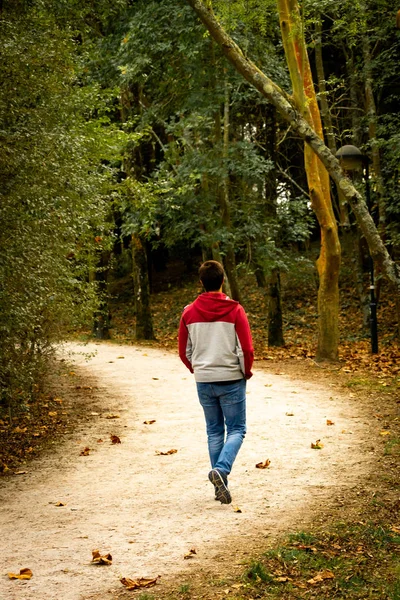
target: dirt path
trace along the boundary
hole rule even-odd
[[[104,344],[87,346],[69,345],[77,371],[87,374],[88,383],[94,375],[102,389],[90,419],[73,437],[58,445],[54,453],[29,466],[27,474],[3,481],[0,491],[0,530],[2,534],[0,600],[81,600],[89,598],[113,598],[122,587],[118,577],[162,576],[160,584],[170,575],[214,568],[228,557],[232,565],[237,565],[264,538],[283,530],[299,529],[324,506],[334,501],[366,475],[371,465],[366,450],[368,432],[352,400],[323,385],[300,382],[280,374],[257,370],[248,385],[248,434],[234,467],[230,483],[234,503],[226,507],[214,501],[212,487],[206,478],[209,468],[202,411],[197,401],[193,379],[175,355],[158,350]],[[107,568],[90,565],[92,549],[113,555],[113,564]],[[9,581],[5,573],[29,566],[34,575],[29,582]],[[255,469],[255,463],[271,459],[271,466],[265,470]],[[314,450],[309,446],[319,438],[324,443],[323,450]],[[183,558],[193,546],[198,552],[191,561]],[[110,434],[119,435],[122,444],[111,445]],[[177,453],[164,457],[155,453],[176,449]],[[87,362],[82,355],[82,351],[97,354]],[[78,455],[85,446],[91,449],[89,456]],[[109,419],[110,414],[119,414],[121,418]],[[143,422],[152,419],[157,421],[149,426]],[[327,418],[335,424],[328,427]]]

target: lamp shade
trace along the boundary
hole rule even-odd
[[[339,161],[343,169],[350,171],[360,169],[363,167],[366,157],[362,153],[356,146],[352,145],[343,145],[336,153],[336,157]]]

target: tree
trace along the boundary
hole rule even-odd
[[[187,0],[221,48],[225,55],[243,77],[248,81],[276,107],[284,119],[288,121],[293,129],[313,150],[341,190],[352,209],[358,224],[366,239],[372,257],[387,279],[393,284],[396,294],[400,294],[400,275],[399,268],[391,258],[381,239],[362,196],[343,172],[338,161],[312,127],[300,113],[290,96],[286,93],[272,80],[268,77],[247,57],[243,53],[239,47],[220,25],[213,12],[210,1],[206,5],[200,0]]]
[[[57,341],[74,325],[90,320],[96,306],[95,285],[89,281],[89,272],[94,269],[96,250],[103,243],[106,231],[104,198],[107,190],[108,169],[101,165],[105,148],[99,132],[104,129],[92,115],[102,111],[98,86],[84,88],[78,84],[82,71],[70,30],[61,28],[52,12],[42,3],[6,2],[0,15],[1,76],[0,105],[1,120],[0,169],[1,192],[0,215],[0,400],[10,407],[21,404],[31,396]]]
[[[339,288],[340,246],[336,221],[331,202],[329,176],[326,169],[310,146],[305,143],[305,166],[310,194],[311,205],[317,217],[321,232],[321,251],[317,263],[319,278],[318,307],[319,319],[319,329],[317,359],[337,360],[338,353],[339,328],[338,324],[339,308]],[[313,82],[304,36],[302,21],[296,0],[278,0],[280,23],[284,48],[293,86],[293,101],[303,116],[323,141],[322,124]]]

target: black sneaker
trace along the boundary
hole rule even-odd
[[[219,501],[223,504],[230,504],[232,500],[231,495],[227,486],[227,482],[222,474],[218,469],[212,469],[209,473],[208,477],[210,481],[215,487],[215,499]]]

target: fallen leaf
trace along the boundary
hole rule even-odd
[[[268,459],[266,459],[265,462],[260,462],[255,465],[256,468],[261,469],[265,469],[269,467],[271,463],[272,462]]]
[[[14,475],[18,475],[27,474],[28,472],[24,470],[22,470],[14,472]]]
[[[306,582],[310,584],[314,585],[328,579],[332,579],[336,578],[332,571],[328,570],[324,570],[320,572],[315,576]]]
[[[156,455],[160,455],[164,456],[173,454],[177,453],[177,450],[175,449],[171,449],[165,452],[156,451]]]
[[[294,413],[290,412],[286,412],[285,415],[288,416],[294,416]]]
[[[100,550],[96,550],[92,551],[92,563],[100,565],[111,565],[112,563],[112,555],[109,553],[105,555],[101,555],[99,551]]]
[[[140,578],[136,580],[132,580],[132,579],[124,577],[120,579],[121,583],[129,590],[133,590],[146,587],[150,587],[156,585],[158,578],[159,577],[153,578],[155,579],[144,578]]]
[[[61,507],[66,506],[66,504],[62,502],[58,501],[60,502],[58,502],[54,505],[57,507]]]
[[[111,443],[114,444],[121,444],[121,441],[119,437],[115,435],[110,435]]]
[[[238,507],[234,507],[234,512],[237,513],[242,513],[242,510]]]
[[[188,553],[184,555],[184,559],[189,559],[193,558],[193,556],[197,554],[197,552],[195,548],[191,548]]]
[[[20,574],[8,573],[8,577],[11,579],[27,580],[31,579],[32,575],[33,575],[32,571],[28,568],[22,568],[24,569],[20,569]]]
[[[391,433],[392,432],[385,430],[387,431],[380,431],[380,435],[383,436],[390,435]]]
[[[312,443],[311,444],[311,448],[314,449],[322,449],[323,447],[323,445],[319,439],[314,443],[316,444]]]
[[[328,419],[327,420],[326,422],[327,426],[333,426],[335,423],[332,421]]]
[[[391,527],[391,531],[392,531],[397,534],[400,534],[400,526],[393,526]]]
[[[274,582],[283,583],[288,582],[293,580],[289,577],[285,576],[281,576],[273,579]]]
[[[124,359],[126,357],[123,356],[119,356],[116,358],[120,359]]]
[[[48,416],[53,417],[57,417],[57,412],[55,411],[50,411],[48,414]]]
[[[76,373],[72,371],[70,372],[69,373],[70,376],[75,376],[76,374]]]
[[[103,443],[103,440],[102,439],[98,439],[97,442],[98,443]]]
[[[25,433],[27,431],[27,427],[23,428],[21,428],[18,426],[14,428],[13,432],[16,433]]]
[[[151,379],[155,380],[159,380],[159,378],[158,377],[154,377]]]
[[[149,425],[154,423],[157,421],[154,419],[150,420],[147,420],[142,423],[145,424]]]
[[[90,448],[88,447],[86,447],[81,451],[80,456],[88,456],[90,452]]]
[[[60,398],[54,398],[54,402],[61,404],[63,403],[63,400]]]
[[[120,415],[118,414],[109,413],[105,415],[105,418],[110,419],[115,419],[120,418]]]

